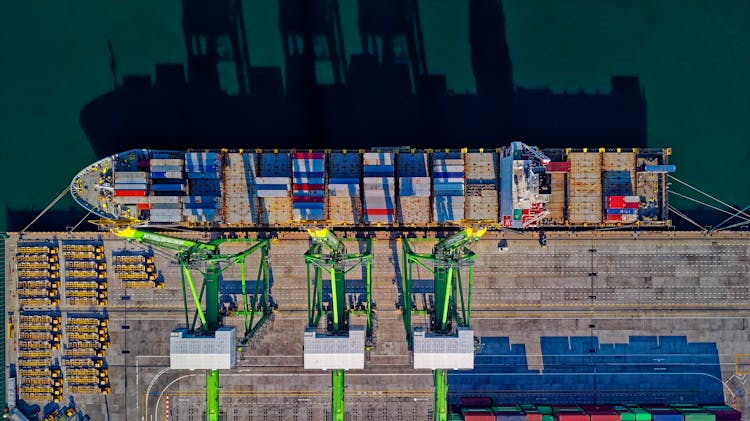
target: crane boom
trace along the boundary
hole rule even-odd
[[[177,252],[176,257],[180,264],[186,325],[189,333],[195,333],[195,322],[198,317],[201,322],[200,335],[213,335],[221,326],[221,320],[218,308],[218,292],[221,273],[233,264],[239,264],[241,271],[241,276],[245,323],[245,334],[239,344],[244,345],[250,337],[265,321],[270,312],[268,278],[268,254],[271,240],[235,240],[223,239],[201,242],[135,229],[129,226],[120,227],[113,225],[110,230],[118,236],[125,239]],[[219,408],[219,373],[217,369],[208,369],[206,373],[206,421],[218,421],[220,413]],[[248,309],[246,292],[245,263],[246,257],[257,251],[262,251],[255,294],[252,300],[252,310]],[[255,242],[241,252],[230,254],[220,254],[220,244],[228,241],[243,242]],[[200,293],[197,292],[190,270],[190,264],[205,263],[204,279]],[[260,320],[253,326],[255,307],[260,292],[259,287],[262,282],[264,287],[262,300],[263,314]],[[186,280],[196,307],[196,317],[190,325],[187,302]],[[205,291],[205,312],[201,303]],[[219,266],[222,262],[227,264],[223,267]]]

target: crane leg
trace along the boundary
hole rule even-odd
[[[448,414],[447,401],[447,389],[448,391],[447,372],[445,369],[438,369],[434,371],[434,384],[435,388],[434,405],[434,417],[435,421],[447,421]]]
[[[219,374],[218,370],[207,370],[206,375],[206,421],[219,421]]]
[[[331,415],[332,421],[344,421],[344,390],[345,386],[344,377],[344,370],[332,370],[332,392]]]

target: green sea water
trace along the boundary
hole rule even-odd
[[[644,0],[622,1],[582,0],[503,0],[515,84],[527,87],[548,87],[556,91],[608,91],[611,74],[638,75],[646,92],[649,147],[673,147],[672,162],[678,166],[678,177],[729,202],[750,205],[750,2],[745,0],[708,2],[701,0]],[[6,2],[0,14],[0,140],[2,147],[0,202],[0,229],[6,225],[5,209],[42,209],[63,189],[75,173],[96,159],[78,123],[78,113],[85,104],[114,87],[106,42],[113,42],[118,74],[152,74],[155,63],[186,62],[179,0],[131,0],[127,2],[105,2],[89,0],[56,1],[40,0],[32,2]],[[456,92],[475,91],[468,42],[468,8],[465,0],[423,0],[419,1],[429,72],[447,75],[448,88]],[[244,11],[252,65],[283,66],[283,56],[277,22],[278,10],[276,0],[244,1]],[[360,51],[355,0],[339,0],[347,55]],[[61,210],[75,205],[68,197],[57,205]],[[692,206],[686,202],[674,201],[681,208]],[[75,221],[61,221],[61,228]]]

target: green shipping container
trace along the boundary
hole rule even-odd
[[[649,421],[651,420],[651,416],[650,412],[644,409],[637,406],[629,406],[628,409],[632,412],[634,413],[636,421]]]
[[[684,414],[685,421],[716,421],[715,415],[710,413],[705,412],[700,410],[702,412],[692,411],[685,411],[681,409],[680,411]]]
[[[621,421],[636,421],[635,414],[629,410],[625,407],[621,406],[613,406],[613,410],[617,412],[620,417]]]
[[[521,220],[522,218],[522,210],[520,209],[514,209],[513,212],[513,216],[514,220]]]

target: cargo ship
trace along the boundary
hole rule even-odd
[[[493,229],[510,228],[514,229],[616,226],[669,227],[666,174],[675,170],[668,162],[671,149],[541,149],[515,141],[495,149],[421,150],[406,147],[363,150],[225,150],[173,151],[140,149],[123,152],[99,160],[77,174],[71,182],[71,194],[81,206],[102,218],[126,222],[135,226],[177,226],[208,229],[290,228],[322,224],[333,227],[368,228],[399,226],[419,228],[477,224]]]

